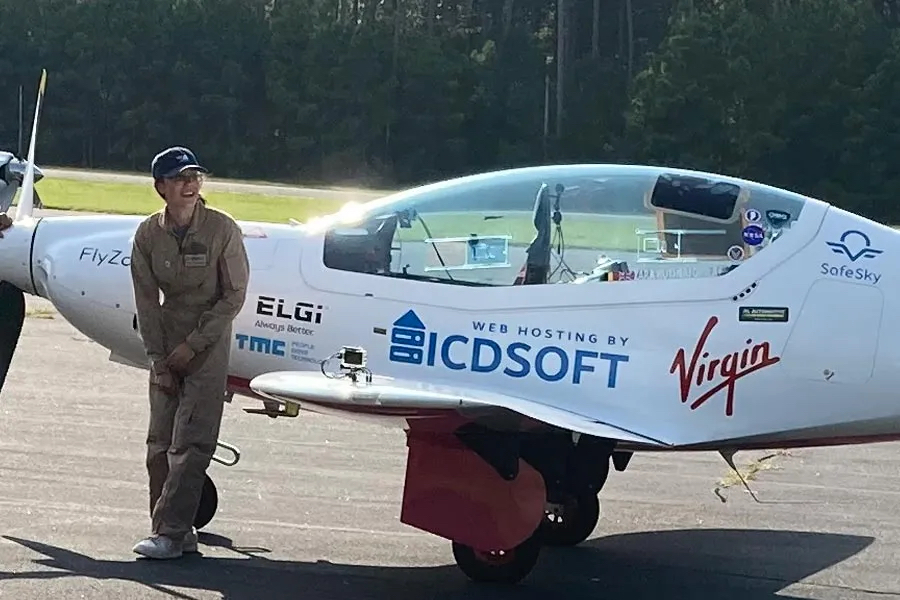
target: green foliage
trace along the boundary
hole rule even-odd
[[[18,143],[17,111],[19,86],[25,90],[25,144],[39,69],[46,66],[50,77],[39,151],[39,163],[147,171],[152,154],[169,144],[188,144],[222,177],[394,187],[491,169],[548,162],[605,161],[661,163],[739,175],[800,191],[883,220],[900,220],[900,175],[893,165],[900,150],[900,40],[892,29],[898,22],[895,0],[439,0],[32,0],[25,11],[20,3],[0,2],[0,73],[0,148],[15,149]],[[564,5],[563,54],[559,57],[557,11]],[[558,86],[558,61],[565,78]]]
[[[568,76],[565,126],[558,136],[555,127],[556,0],[496,0],[451,2],[427,0],[32,0],[26,11],[17,3],[0,2],[0,66],[4,75],[0,101],[0,148],[16,149],[19,135],[16,118],[19,88],[25,89],[25,143],[28,137],[35,84],[42,66],[50,71],[39,155],[42,164],[146,171],[153,153],[170,144],[188,144],[210,163],[218,176],[389,186],[431,180],[498,167],[538,163],[563,158],[609,156],[610,141],[618,138],[625,98],[622,8],[604,0],[595,20],[601,24],[598,56],[592,56],[593,3],[570,0],[565,60]],[[662,39],[669,0],[651,0],[636,11],[634,24],[654,36],[638,35],[633,43],[639,55]],[[551,126],[544,136],[545,105]],[[579,90],[586,86],[591,90],[581,99]]]
[[[680,6],[668,36],[643,72],[634,78],[627,132],[637,155],[644,161],[712,170],[758,179],[822,198],[876,218],[896,221],[900,214],[900,206],[891,205],[885,188],[897,187],[887,174],[893,136],[898,105],[891,94],[897,81],[897,45],[891,46],[889,29],[867,0],[779,0],[775,2],[724,0],[702,11]]]
[[[37,186],[45,208],[95,213],[138,215],[149,215],[163,207],[162,201],[149,185],[57,179],[41,181]],[[206,190],[203,194],[208,204],[227,212],[237,219],[276,223],[288,223],[290,219],[303,221],[339,210],[343,202],[330,199]]]

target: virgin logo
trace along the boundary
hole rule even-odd
[[[705,347],[708,338],[718,322],[718,318],[713,316],[708,321],[693,350],[689,364],[687,364],[685,347],[679,349],[670,368],[670,375],[678,371],[681,399],[683,403],[691,399],[692,393],[696,396],[690,406],[691,410],[696,409],[720,391],[727,390],[725,409],[726,416],[732,416],[733,411],[735,383],[741,378],[780,361],[780,357],[772,356],[769,342],[753,344],[753,339],[747,339],[743,350],[712,358]],[[715,383],[704,390],[704,384]]]

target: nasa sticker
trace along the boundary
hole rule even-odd
[[[763,229],[757,225],[749,225],[742,230],[742,238],[745,243],[752,246],[760,245],[764,240],[765,235]]]
[[[742,247],[737,245],[733,245],[728,249],[727,254],[728,258],[733,261],[741,261],[744,257],[744,251]]]
[[[746,221],[752,223],[756,223],[758,222],[763,218],[759,210],[751,208],[747,208],[744,213]]]

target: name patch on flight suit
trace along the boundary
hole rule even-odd
[[[188,268],[200,268],[208,266],[208,250],[206,246],[202,244],[194,242],[187,247],[183,255],[184,266]]]

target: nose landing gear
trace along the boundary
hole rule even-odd
[[[218,505],[218,495],[216,487],[211,477],[206,473],[200,500],[193,524],[196,529],[200,530],[210,522],[216,513]],[[218,456],[214,455],[212,460],[228,467],[236,465],[240,459],[240,450],[235,446],[219,441],[216,445],[230,452],[234,457],[230,460],[226,460]]]

